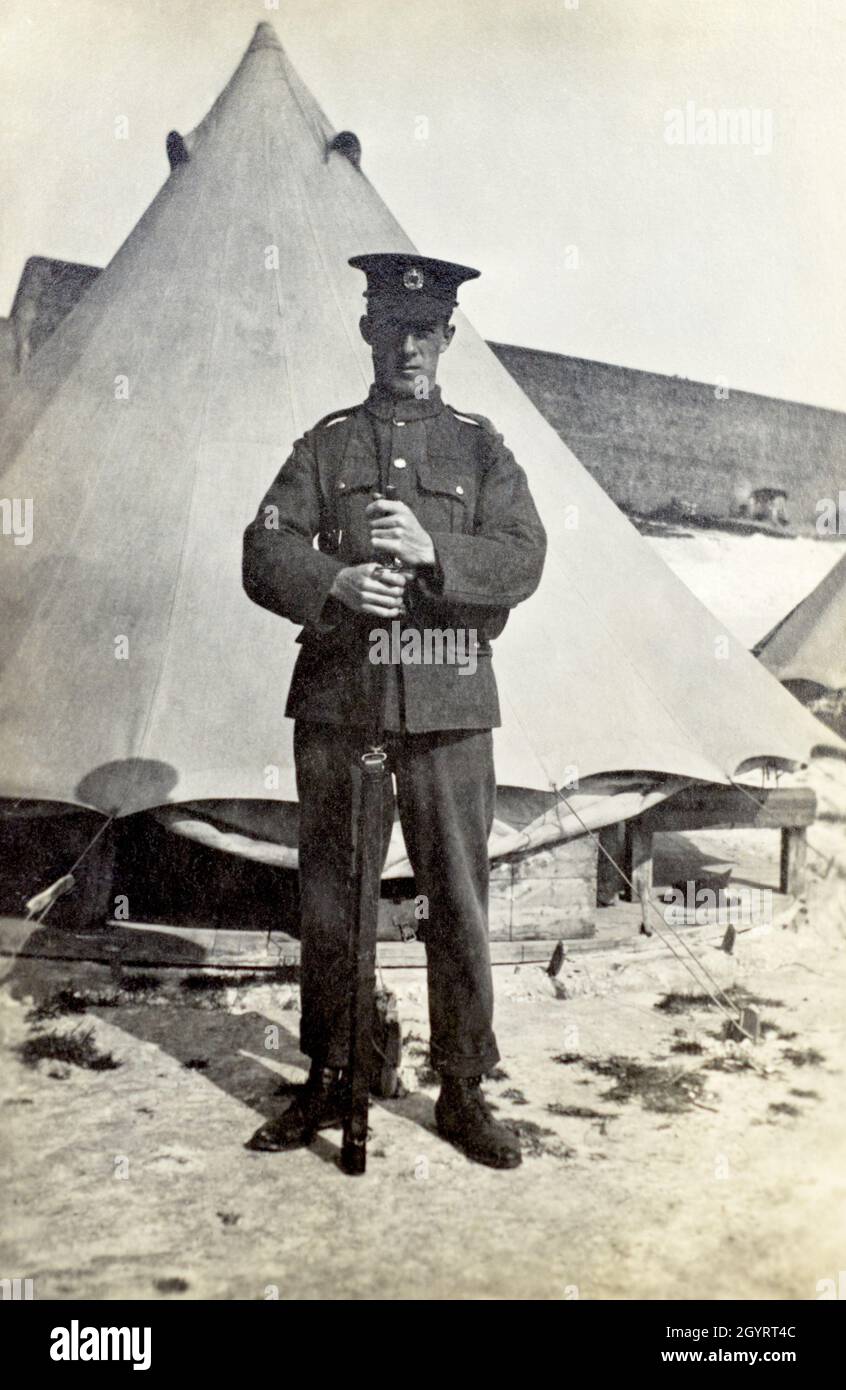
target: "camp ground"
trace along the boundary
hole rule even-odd
[[[115,257],[23,370],[6,416],[5,491],[38,499],[38,537],[31,546],[3,548],[4,590],[15,602],[2,631],[3,793],[18,809],[59,805],[93,811],[110,821],[175,806],[165,822],[187,834],[215,836],[191,827],[186,809],[210,803],[241,804],[227,828],[240,834],[247,811],[280,802],[281,861],[292,867],[294,790],[289,728],[280,716],[295,649],[269,616],[250,607],[239,585],[238,536],[264,486],[303,430],[346,394],[367,389],[366,349],[355,334],[359,290],[346,262],[356,249],[411,245],[292,69],[271,27],[261,25],[236,73],[185,147],[158,197]],[[671,574],[538,413],[469,323],[462,318],[445,388],[457,403],[470,396],[525,458],[547,523],[551,554],[538,603],[516,614],[498,665],[504,717],[495,748],[501,793],[492,852],[498,857],[617,823],[694,780],[724,786],[754,768],[807,761],[820,729]],[[667,612],[674,613],[674,659],[665,660]],[[387,869],[401,876],[404,854],[398,844]],[[208,603],[217,615],[212,626],[201,617]],[[568,627],[558,623],[566,596]]]
[[[0,547],[1,946],[9,1037],[18,1052],[10,1104],[32,1109],[34,1145],[51,1129],[50,1090],[68,1095],[80,1142],[55,1151],[68,1188],[26,1226],[50,1295],[256,1297],[286,1281],[305,1248],[288,1231],[284,1273],[261,1235],[260,1205],[273,1201],[273,1178],[239,1149],[251,1121],[304,1067],[297,1050],[297,812],[290,728],[283,715],[297,632],[249,603],[241,587],[240,536],[269,480],[313,421],[366,395],[370,361],[357,331],[361,291],[347,258],[370,251],[415,249],[367,176],[367,148],[330,124],[268,23],[259,24],[236,71],[196,129],[168,136],[169,172],[157,196],[105,269],[31,266],[4,357],[1,494],[32,501],[29,541]],[[497,809],[491,840],[491,947],[500,1012],[516,1058],[496,1084],[539,1165],[544,1221],[569,1181],[581,1186],[598,1230],[609,1222],[626,1146],[644,1172],[624,1187],[637,1234],[614,1261],[564,1220],[597,1296],[620,1296],[655,1235],[667,1161],[691,1166],[706,1134],[710,1167],[726,1147],[755,1166],[779,1125],[807,1113],[809,1146],[822,1134],[812,1098],[828,1100],[839,1043],[826,1019],[840,977],[846,744],[783,684],[799,679],[842,691],[844,563],[836,541],[733,536],[737,583],[724,598],[730,621],[700,599],[676,537],[643,535],[539,409],[507,359],[474,331],[471,289],[442,376],[447,400],[491,417],[526,470],[550,541],[537,599],[516,611],[496,652],[503,725],[496,733]],[[395,1066],[403,1093],[375,1112],[374,1133],[395,1145],[353,1220],[360,1235],[390,1172],[414,1194],[438,1185],[437,1221],[445,1230],[488,1183],[440,1154],[430,1128],[421,916],[398,822],[385,864],[377,959],[405,1047]],[[445,1240],[442,1266],[402,1270],[403,1297],[418,1297],[426,1280],[445,1296],[504,1296],[495,1267],[523,1219],[533,1232],[517,1262],[529,1297],[573,1286],[562,1244],[545,1264],[528,1184],[500,1234],[468,1235],[474,1254],[460,1275],[461,1222]],[[88,1211],[101,1189],[81,1156],[105,1136],[164,1196],[136,1255],[103,1245],[71,1255],[77,1183]],[[772,621],[802,600],[754,651],[742,594],[744,571],[761,543],[812,550],[827,573],[809,598],[770,581],[765,606]],[[346,1272],[331,1239],[296,1296],[327,1288],[332,1263],[358,1296],[388,1296],[383,1262]],[[801,1244],[797,1266],[766,1257],[757,1287],[794,1298],[836,1244]],[[330,1139],[291,1160],[293,1191],[335,1178]],[[671,1239],[666,1272],[650,1265],[647,1297],[690,1296],[680,1246]],[[701,1247],[717,1297],[734,1296],[739,1285],[706,1240]],[[656,1157],[664,1138],[640,1122],[682,1115],[675,1158]],[[127,1184],[124,1220],[140,1232],[150,1211],[140,1185]],[[801,992],[802,969],[826,973],[836,963],[813,1008]],[[382,1223],[382,1255],[398,1234],[396,1209]],[[746,1232],[745,1194],[734,1187],[729,1206]],[[187,1215],[192,1181],[214,1195]],[[41,1224],[48,1216],[63,1253],[54,1260]],[[765,1168],[778,1200],[791,1177]],[[762,1132],[744,1131],[743,1112],[751,1103]],[[125,1137],[129,1109],[141,1134]],[[785,1000],[772,1004],[781,970]]]

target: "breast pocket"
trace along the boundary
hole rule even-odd
[[[415,509],[419,521],[430,533],[445,532],[470,534],[474,531],[477,490],[476,478],[467,469],[466,460],[441,458],[418,465],[417,472],[418,505]]]
[[[363,563],[371,558],[370,533],[366,510],[379,486],[378,466],[375,459],[365,454],[352,454],[345,458],[334,484],[335,516],[338,535],[338,556],[347,563]]]

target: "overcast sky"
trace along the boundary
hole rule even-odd
[[[0,17],[1,109],[0,312],[7,314],[25,258],[36,253],[104,265],[124,239],[167,175],[164,135],[196,126],[236,66],[257,22],[268,18],[331,121],[360,135],[366,173],[421,251],[478,265],[485,275],[473,288],[472,319],[486,337],[845,409],[846,169],[846,7],[841,0],[437,0],[411,6],[388,0],[153,0],[4,0]],[[705,139],[719,110],[744,113],[712,143],[686,144],[687,129]],[[128,116],[130,139],[115,139],[115,119]],[[686,126],[674,124],[673,111],[685,112]]]

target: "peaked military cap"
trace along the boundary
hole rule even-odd
[[[375,253],[351,258],[348,264],[363,271],[367,278],[368,312],[385,312],[418,318],[450,314],[457,304],[457,291],[461,284],[480,275],[478,270],[458,264],[408,253]]]

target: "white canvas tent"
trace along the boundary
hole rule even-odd
[[[113,816],[194,802],[283,802],[292,835],[294,788],[290,725],[282,715],[294,654],[295,629],[249,603],[240,586],[240,533],[296,437],[328,411],[362,399],[370,381],[368,352],[358,334],[362,286],[348,256],[413,246],[354,161],[329,147],[335,133],[290,64],[270,25],[261,24],[230,83],[185,145],[187,152],[111,263],[21,373],[6,420],[1,496],[33,500],[32,543],[0,545],[0,795],[9,799],[85,806]],[[504,716],[495,747],[502,798],[495,850],[570,833],[580,827],[556,795],[578,778],[578,813],[594,825],[617,820],[690,778],[724,782],[763,762],[794,763],[808,757],[819,727],[672,575],[545,422],[461,313],[456,339],[441,369],[445,398],[457,407],[490,415],[524,466],[549,533],[549,558],[539,593],[515,612],[494,653]],[[446,215],[442,242],[423,251],[451,255]]]
[[[844,555],[817,586],[758,643],[755,649],[762,662],[779,680],[808,682],[830,690],[846,689],[846,555]]]

